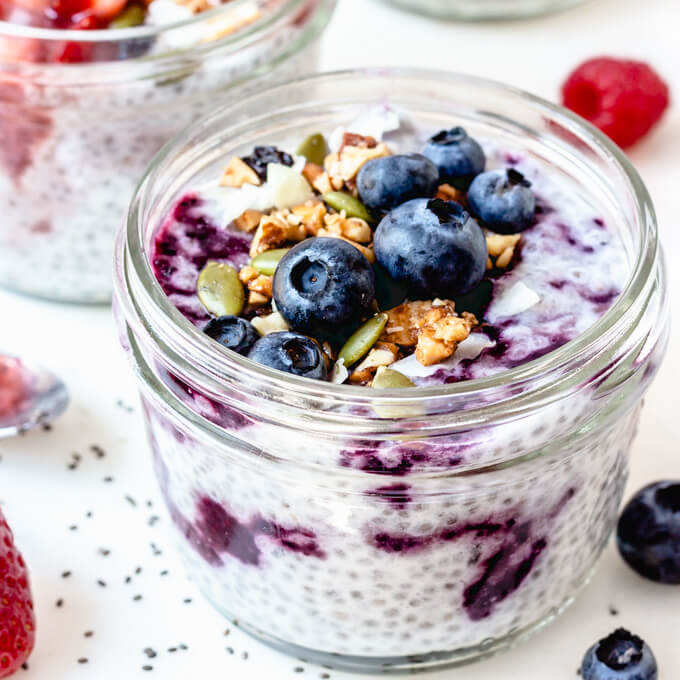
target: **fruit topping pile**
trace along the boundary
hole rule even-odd
[[[450,359],[461,342],[484,327],[483,311],[471,303],[484,280],[512,266],[522,231],[534,224],[536,203],[529,181],[513,167],[485,171],[486,159],[482,146],[459,127],[432,135],[421,153],[393,154],[387,144],[369,136],[345,132],[337,151],[329,152],[327,141],[320,133],[305,138],[295,156],[272,146],[258,146],[248,155],[230,159],[218,183],[229,192],[225,202],[229,227],[250,237],[250,261],[238,268],[226,262],[208,261],[198,276],[197,297],[212,318],[203,330],[225,347],[278,370],[315,379],[383,387],[413,385],[409,379],[389,367],[411,354],[425,367]]]
[[[0,21],[50,29],[81,31],[109,29],[127,29],[143,25],[167,25],[191,19],[195,15],[229,4],[231,0],[0,0]],[[75,37],[69,41],[43,41],[27,38],[18,39],[7,36],[0,37],[0,61],[76,63],[123,60],[142,56],[150,51],[155,43],[155,38],[131,35],[116,42],[79,40]],[[220,39],[256,21],[262,15],[256,2],[247,2],[205,19],[204,25],[181,28],[182,36],[177,35],[165,46],[174,48]]]

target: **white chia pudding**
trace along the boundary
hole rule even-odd
[[[230,11],[227,4],[194,18],[189,25],[175,26],[189,10],[184,5],[166,14],[175,24],[159,25],[165,12],[151,12],[147,25],[117,30],[97,31],[98,41],[92,43],[40,38],[12,37],[13,24],[0,21],[0,191],[4,213],[0,231],[0,285],[25,293],[64,301],[103,302],[110,300],[112,286],[110,268],[114,239],[134,187],[154,154],[165,142],[204,111],[216,97],[227,97],[237,88],[265,87],[272,79],[293,77],[313,66],[316,59],[316,38],[326,23],[335,0],[255,0]],[[250,82],[257,76],[266,77],[256,86]],[[172,1],[154,0],[166,9]]]
[[[600,321],[615,305],[632,274],[633,259],[616,224],[609,223],[585,193],[575,193],[549,165],[489,138],[473,138],[454,124],[441,132],[416,125],[405,112],[384,104],[351,120],[341,129],[311,130],[304,142],[286,137],[224,160],[212,179],[184,189],[149,238],[148,266],[175,309],[224,349],[224,362],[236,353],[281,372],[306,377],[310,392],[258,383],[242,360],[230,388],[222,390],[177,367],[135,337],[133,355],[149,376],[142,394],[157,473],[192,578],[220,611],[263,639],[299,655],[350,669],[403,668],[471,658],[505,645],[562,611],[587,579],[614,526],[638,418],[640,396],[655,371],[662,349],[649,350],[634,386],[613,381],[607,363],[585,381],[570,373],[532,376],[538,402],[522,406],[517,370],[562,351]],[[470,411],[496,408],[496,416],[458,428],[456,419]],[[497,378],[492,391],[465,402],[465,385]],[[461,407],[444,406],[447,385]],[[351,400],[337,385],[354,385]],[[195,418],[209,426],[199,432]]]

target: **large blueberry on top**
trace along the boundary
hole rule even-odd
[[[349,335],[358,322],[368,313],[375,294],[374,272],[366,257],[350,243],[336,238],[319,237],[308,239],[294,246],[280,261],[275,272],[273,282],[273,296],[278,310],[294,330],[309,334],[316,338],[335,338]]]
[[[430,138],[423,154],[432,161],[438,168],[441,181],[449,183],[460,189],[466,189],[474,177],[485,170],[486,159],[483,149],[475,139],[469,137],[466,131],[461,127],[457,127],[450,130],[443,130]]]
[[[328,363],[318,343],[313,339],[298,333],[283,331],[267,334],[258,340],[247,355],[249,359],[284,372],[319,380],[325,380],[328,373]]]
[[[607,637],[601,640],[590,648],[584,657],[581,668],[581,675],[584,680],[657,680],[658,672],[656,660],[651,650],[643,640],[623,628],[619,628]]]
[[[405,283],[412,297],[427,299],[435,297],[451,297],[469,292],[480,283],[486,270],[487,252],[485,236],[477,223],[458,203],[436,199],[415,199],[393,210],[381,221],[375,233],[374,244],[376,258],[394,280]]]
[[[535,211],[535,197],[531,189],[531,185],[522,174],[513,169],[488,171],[477,176],[470,186],[468,193],[468,201],[473,213],[481,220],[484,226],[495,232],[503,234],[510,234],[522,231],[533,223]]]
[[[240,354],[246,355],[254,344],[260,337],[258,332],[248,320],[232,315],[225,315],[210,320],[206,325],[203,330],[207,335],[226,347]]]
[[[641,490],[632,498],[624,509],[619,521],[617,531],[617,542],[620,553],[626,562],[641,575],[654,581],[671,584],[680,584],[680,480],[658,482],[647,486]]]
[[[387,211],[411,199],[434,196],[438,188],[439,174],[437,167],[425,156],[418,154],[396,155],[370,160],[362,166],[357,177],[357,186],[361,200],[369,209],[377,211]]]

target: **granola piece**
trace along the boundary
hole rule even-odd
[[[340,152],[329,154],[324,161],[324,168],[329,177],[330,183],[334,190],[340,190],[348,182],[354,181],[361,167],[370,160],[391,155],[386,144],[382,143],[372,148],[357,146],[345,146]]]
[[[267,296],[255,291],[250,291],[248,297],[248,305],[253,308],[257,307],[261,307],[269,303],[271,299],[267,297]]]
[[[452,201],[463,204],[466,200],[466,193],[460,190],[447,183],[444,183],[438,187],[437,193],[435,194],[435,198],[448,201]]]
[[[245,211],[233,221],[237,229],[246,233],[249,233],[256,229],[265,213],[256,210],[249,209]]]
[[[299,217],[306,230],[308,236],[316,236],[319,230],[323,228],[324,224],[324,218],[327,213],[327,209],[324,203],[320,201],[309,201],[305,203],[291,208],[292,214]]]
[[[219,181],[219,185],[225,187],[231,187],[240,188],[245,184],[249,184],[259,186],[261,183],[260,179],[253,169],[240,158],[235,155],[225,168]]]
[[[260,274],[255,278],[251,279],[247,284],[248,290],[259,294],[265,297],[268,302],[273,296],[272,288],[273,282],[273,278],[274,277]]]
[[[324,173],[323,167],[311,162],[307,162],[303,170],[302,169],[302,174],[309,183],[313,186],[317,178]]]
[[[261,253],[289,242],[300,242],[306,237],[306,230],[300,218],[286,210],[282,210],[262,217],[253,238],[250,249],[251,258]]]
[[[242,283],[247,284],[255,279],[259,276],[258,270],[253,267],[249,265],[245,265],[239,272],[239,278]]]
[[[327,231],[355,242],[365,244],[370,243],[373,237],[372,231],[369,225],[365,220],[355,217],[351,218],[347,218],[345,212],[326,214],[324,217],[324,224]]]
[[[320,194],[324,194],[334,190],[331,184],[330,177],[328,173],[324,171],[312,182],[311,181],[312,185]]]
[[[431,301],[423,301],[407,302],[387,312],[388,320],[385,330],[381,339],[408,348],[414,348],[417,360],[422,364],[428,366],[444,360],[454,353],[458,343],[467,338],[471,330],[477,323],[476,317],[466,312],[459,316],[455,313],[455,302],[436,299]]]
[[[458,344],[468,337],[472,328],[476,323],[474,316],[467,314],[460,316],[445,316],[438,320],[424,326],[419,333],[415,354],[417,361],[426,367],[440,362],[452,356],[456,349]]]
[[[489,255],[489,260],[487,263],[487,270],[495,267],[501,269],[506,269],[512,260],[517,245],[521,239],[521,234],[514,234],[504,235],[487,232],[486,237],[487,248]]]
[[[349,375],[349,381],[355,384],[366,384],[370,382],[375,374],[379,367],[385,367],[394,363],[399,358],[399,348],[392,343],[382,343],[378,342],[369,352],[363,360]]]
[[[407,302],[387,311],[388,319],[386,327],[381,339],[385,341],[394,343],[403,347],[415,347],[418,341],[418,335],[420,330],[424,325],[433,323],[446,316],[455,315],[455,304],[451,301],[438,299],[433,301],[421,301]]]
[[[320,229],[316,235],[320,237],[339,238],[351,244],[361,252],[372,265],[375,261],[375,253],[372,246],[364,246],[350,239],[332,232],[324,228],[325,229]]]
[[[349,132],[344,132],[339,152],[341,152],[347,146],[353,146],[363,148],[374,148],[378,146],[378,141],[371,136],[365,136],[360,134]]]

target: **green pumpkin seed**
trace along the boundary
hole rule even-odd
[[[348,367],[360,360],[371,348],[381,335],[387,323],[388,317],[384,312],[376,315],[364,323],[358,330],[354,332],[346,342],[340,351],[338,357],[344,359],[344,365]]]
[[[323,166],[324,160],[328,152],[328,147],[325,139],[323,135],[319,133],[315,133],[310,135],[304,139],[297,150],[297,154],[305,157],[308,162]]]
[[[279,262],[290,249],[291,248],[282,248],[280,249],[274,249],[266,251],[258,255],[251,260],[250,265],[256,269],[261,274],[269,276],[274,274]]]
[[[215,316],[232,315],[238,315],[243,309],[245,302],[245,294],[243,286],[239,279],[237,270],[228,264],[211,261],[207,263],[198,276],[197,291],[199,299],[208,312]]]
[[[380,367],[377,371],[372,383],[372,387],[376,389],[383,389],[402,388],[415,387],[415,384],[406,376],[395,370],[384,367]]]
[[[144,23],[146,16],[146,12],[140,5],[130,5],[117,16],[110,24],[110,28],[116,29],[120,29],[132,27],[140,25]]]
[[[339,212],[344,210],[348,218],[360,218],[368,222],[372,222],[373,218],[363,203],[356,198],[344,192],[333,191],[323,194],[322,198],[324,202],[332,208]]]

